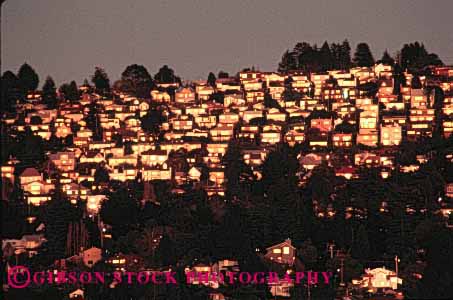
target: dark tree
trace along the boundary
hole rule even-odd
[[[229,74],[227,72],[223,71],[219,71],[218,76],[217,76],[219,79],[223,78],[221,79],[229,78]]]
[[[363,67],[370,67],[374,65],[374,59],[369,47],[367,43],[359,43],[357,46],[353,61],[356,66]]]
[[[320,59],[320,63],[322,71],[324,71],[328,70],[332,68],[333,60],[332,54],[328,43],[325,41],[320,49],[319,53]]]
[[[389,65],[393,66],[394,62],[395,62],[393,58],[390,55],[387,50],[385,50],[382,57],[379,61],[381,63],[385,65]]]
[[[14,73],[10,71],[6,71],[1,78],[1,110],[4,111],[14,112],[14,106],[18,100],[22,100],[23,98],[22,89],[21,91],[19,80]]]
[[[211,71],[208,76],[207,82],[209,86],[213,87],[214,89],[216,86],[216,78],[215,76]]]
[[[278,71],[281,72],[288,72],[292,70],[296,70],[297,68],[297,64],[293,53],[288,50],[283,54],[281,61],[278,66]]]
[[[349,69],[351,65],[351,53],[350,55],[351,48],[349,43],[347,39],[345,40],[344,40],[340,47],[340,55],[339,53],[340,67],[342,69]]]
[[[47,105],[47,107],[52,109],[56,107],[57,101],[56,87],[55,83],[52,78],[49,75],[46,79],[46,80],[42,89],[42,98],[43,102]]]
[[[362,261],[363,261],[369,257],[370,249],[370,245],[368,237],[368,233],[365,226],[364,225],[360,225],[358,229],[354,239],[354,243],[352,249],[352,253],[353,257],[354,257]]]
[[[121,78],[122,82],[121,90],[125,92],[129,92],[134,94],[138,97],[145,98],[149,98],[150,92],[154,85],[154,83],[151,77],[146,68],[142,65],[133,64],[128,66],[122,74]]]
[[[102,95],[106,94],[106,93],[110,92],[110,81],[108,76],[104,69],[101,68],[96,66],[94,74],[91,79],[92,83],[95,85],[96,91],[96,92]]]
[[[143,116],[140,120],[142,129],[147,132],[156,134],[159,133],[160,127],[161,125],[165,120],[166,119],[163,114],[162,111],[157,108],[150,108],[146,115]]]
[[[73,206],[67,199],[63,197],[61,191],[58,189],[61,187],[56,187],[57,190],[53,198],[45,208],[43,220],[46,227],[46,239],[48,240],[47,245],[48,253],[47,251],[49,262],[52,263],[57,258],[61,258],[65,257],[66,245],[66,239],[68,231],[68,227],[71,222],[80,220],[81,216],[80,210]]]
[[[37,88],[39,84],[39,78],[37,74],[33,68],[25,62],[20,68],[17,76],[24,94],[25,94],[31,91],[35,91]]]
[[[421,294],[417,296],[427,299],[453,299],[453,293],[452,285],[453,279],[453,260],[451,259],[453,256],[453,235],[452,231],[445,228],[433,233],[427,249],[427,265],[424,271],[423,277],[420,283],[420,288]]]
[[[168,84],[169,83],[181,83],[181,79],[177,76],[175,74],[174,70],[170,68],[166,65],[164,65],[164,66],[160,68],[158,72],[154,75],[154,80],[160,83]]]
[[[126,187],[121,187],[119,190],[112,192],[108,195],[108,200],[103,202],[100,212],[101,217],[104,222],[112,226],[113,237],[116,239],[127,234],[134,226],[138,222],[139,204],[137,200],[132,197],[132,193]]]
[[[422,88],[422,84],[420,80],[420,77],[416,75],[412,77],[411,82],[411,87],[414,89],[418,89]]]
[[[101,141],[103,137],[103,132],[101,124],[99,115],[98,113],[99,109],[95,102],[93,100],[88,106],[88,110],[89,108],[87,115],[83,118],[86,123],[87,128],[91,130],[93,133],[93,140],[97,141]]]
[[[105,167],[103,166],[98,166],[98,167],[95,172],[94,177],[95,182],[98,183],[108,183],[109,181],[109,174]]]
[[[418,42],[414,42],[416,43],[405,44],[401,50],[400,63],[403,69],[408,69],[413,72],[417,72],[428,66],[433,65],[439,66],[444,64],[440,59],[437,54],[433,53],[428,53],[424,45]]]
[[[75,81],[71,81],[69,84],[65,83],[64,84],[60,86],[59,91],[60,93],[64,94],[65,99],[72,101],[78,101],[80,98],[80,92]]]

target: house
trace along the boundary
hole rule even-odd
[[[209,86],[197,86],[196,88],[196,92],[200,101],[207,101],[215,91],[213,87]]]
[[[380,132],[381,130],[380,136],[381,140],[380,141],[381,145],[386,146],[393,146],[398,145],[401,143],[402,139],[402,128],[401,126],[397,124],[393,124],[393,125],[380,126]]]
[[[365,273],[362,277],[358,282],[362,288],[366,288],[373,293],[376,293],[378,289],[389,289],[394,290],[398,289],[398,285],[402,285],[402,279],[398,277],[394,271],[389,270],[384,267],[380,268],[370,269],[365,269]]]
[[[57,169],[63,172],[67,172],[74,171],[76,163],[75,155],[74,152],[57,152],[57,153],[49,155],[49,160],[55,165]]]
[[[334,132],[333,131],[332,138],[332,143],[333,147],[338,148],[350,148],[353,144],[353,135],[352,133]]]
[[[91,214],[96,214],[98,213],[102,203],[106,198],[106,196],[104,195],[87,195],[86,200],[87,211]]]
[[[147,166],[143,167],[140,171],[143,181],[162,180],[171,180],[172,178],[172,172],[171,167],[170,167],[165,163],[161,165],[149,166]]]
[[[188,172],[188,179],[195,181],[200,181],[200,180],[202,173],[200,169],[195,167],[191,167]]]
[[[212,140],[221,142],[222,141],[229,141],[233,136],[233,132],[234,128],[233,124],[219,124],[215,127],[210,129],[209,133]]]
[[[352,179],[350,178],[355,178],[357,177],[356,170],[354,167],[350,166],[346,166],[335,170],[335,175],[338,176],[346,178],[348,180]]]
[[[276,108],[273,108],[269,109],[266,115],[266,119],[268,120],[272,120],[276,121],[285,122],[286,120],[287,115],[286,114],[281,112],[277,109]]]
[[[32,234],[30,235],[24,235],[20,240],[14,239],[2,239],[2,252],[6,248],[10,248],[14,250],[9,253],[26,252],[30,258],[31,257],[37,254],[38,249],[46,240],[43,234]]]
[[[222,124],[234,124],[240,121],[238,120],[240,119],[238,114],[231,112],[226,112],[224,113],[219,115],[219,123]]]
[[[299,144],[304,142],[305,140],[305,134],[303,131],[293,130],[289,130],[285,135],[285,140],[290,146],[294,146],[295,144]]]
[[[102,260],[102,250],[96,247],[92,247],[88,249],[87,249],[82,252],[82,260],[85,266],[91,268],[98,262]]]
[[[185,104],[195,102],[196,98],[196,94],[194,90],[192,88],[188,87],[182,87],[175,91],[175,102],[178,103],[183,103]]]
[[[29,183],[37,181],[42,181],[42,174],[39,173],[37,169],[33,168],[26,168],[21,174],[19,177],[21,186],[23,186]]]
[[[308,154],[299,158],[299,161],[302,167],[308,170],[311,170],[322,163],[322,158],[320,155],[313,153],[308,153]]]
[[[146,151],[141,154],[141,162],[145,165],[152,166],[157,165],[161,165],[166,162],[168,158],[168,154],[166,150],[153,150],[149,149],[151,150]]]
[[[169,103],[171,102],[171,98],[169,94],[165,91],[156,90],[152,90],[151,93],[151,99],[153,99],[153,101],[164,103]]]
[[[272,261],[277,263],[286,264],[291,266],[294,264],[295,260],[296,253],[296,249],[293,245],[292,247],[291,239],[287,238],[284,242],[266,248],[266,251],[265,258]]]
[[[333,123],[331,118],[312,118],[310,122],[310,127],[319,129],[320,132],[330,132],[333,128]]]

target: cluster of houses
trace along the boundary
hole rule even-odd
[[[146,100],[116,91],[111,99],[92,93],[84,93],[79,101],[63,101],[54,109],[47,108],[38,92],[32,95],[25,102],[18,104],[16,115],[3,115],[2,120],[8,132],[22,132],[27,128],[47,141],[54,135],[58,138],[65,138],[73,134],[72,143],[59,152],[47,153],[46,164],[26,167],[19,175],[16,171],[17,158],[11,157],[1,168],[2,183],[2,194],[4,199],[10,186],[19,185],[28,204],[38,206],[50,200],[58,185],[72,203],[84,200],[89,214],[96,215],[106,197],[95,181],[95,174],[101,165],[108,174],[109,179],[123,182],[140,179],[145,185],[144,200],[156,200],[151,183],[156,179],[172,182],[173,192],[184,193],[184,186],[197,185],[204,189],[209,196],[224,195],[226,185],[224,157],[231,140],[239,141],[244,162],[250,166],[257,178],[261,178],[261,168],[268,154],[280,143],[285,142],[292,146],[303,145],[299,158],[300,168],[309,172],[324,162],[333,167],[337,176],[350,179],[359,177],[358,168],[365,166],[380,168],[382,177],[386,178],[395,167],[395,155],[403,141],[416,141],[424,137],[431,137],[439,127],[442,136],[447,139],[453,132],[453,67],[434,67],[431,76],[420,76],[421,86],[411,86],[413,75],[405,71],[405,84],[396,87],[392,66],[378,64],[372,67],[353,68],[348,71],[335,70],[320,74],[306,74],[295,72],[284,74],[272,72],[242,71],[236,77],[218,78],[214,86],[205,81],[165,84],[158,84]],[[142,128],[142,120],[156,104],[166,120],[159,125],[159,134],[147,132]],[[96,139],[86,120],[92,102],[96,102],[97,125],[102,131],[102,139]],[[295,259],[290,245],[266,255],[273,261]],[[402,172],[415,172],[429,157],[419,155],[415,164],[399,166]],[[425,88],[433,85],[438,86],[444,93],[443,103],[436,103],[439,90]],[[453,196],[453,182],[446,185],[447,196]],[[25,236],[18,247],[26,248],[29,242]],[[24,122],[18,122],[20,114],[25,115]],[[89,256],[100,256],[96,249]],[[378,87],[370,92],[369,86]],[[120,263],[121,258],[111,261]],[[122,143],[118,145],[118,135]]]
[[[59,172],[59,184],[70,199],[82,199],[87,201],[89,209],[95,214],[104,198],[80,183],[84,181],[93,182],[96,169],[101,165],[107,169],[110,180],[126,181],[140,178],[145,182],[156,180],[169,180],[177,186],[190,182],[199,184],[211,195],[225,195],[225,177],[222,159],[227,150],[229,141],[235,139],[241,142],[243,159],[260,179],[260,167],[277,143],[286,142],[291,146],[302,144],[305,150],[299,155],[301,168],[310,170],[325,161],[335,168],[336,175],[350,179],[358,176],[357,169],[361,166],[381,167],[384,179],[394,167],[394,158],[400,144],[405,140],[412,141],[431,136],[438,126],[446,139],[453,133],[453,94],[452,67],[434,67],[432,77],[420,77],[422,87],[411,87],[412,75],[405,72],[406,83],[398,88],[400,94],[396,95],[392,66],[379,64],[369,68],[354,68],[349,71],[330,71],[324,74],[307,75],[296,73],[284,74],[254,71],[241,72],[235,77],[217,79],[215,87],[204,81],[193,81],[181,86],[176,83],[170,85],[176,92],[170,93],[166,83],[151,91],[150,99],[141,99],[118,92],[111,100],[86,92],[79,102],[63,102],[55,109],[48,109],[41,103],[39,94],[34,94],[27,103],[18,105],[16,114],[2,118],[7,127],[17,132],[24,131],[27,126],[36,134],[48,141],[53,134],[60,139],[73,134],[72,144],[63,151],[46,155],[49,163],[45,166],[31,166],[20,174],[16,174],[14,157],[1,167],[2,179],[14,182],[16,176],[29,204],[36,205],[48,201],[56,184],[51,172]],[[163,140],[156,142],[157,136],[142,130],[141,118],[158,102],[167,120],[159,125]],[[94,140],[92,131],[87,126],[85,119],[90,110],[88,106],[94,100],[98,105],[99,126],[102,130],[102,140]],[[439,86],[445,95],[442,105],[435,104],[436,90],[422,88],[429,85]],[[362,87],[372,83],[378,87],[374,95]],[[417,170],[418,164],[399,167],[406,172]],[[115,139],[117,135],[132,147],[118,146]],[[265,97],[271,97],[277,104],[270,107],[265,102]],[[353,148],[357,150],[339,156],[335,152]],[[21,112],[26,112],[25,123],[16,121]],[[216,94],[222,94],[223,102],[214,100]],[[427,157],[421,156],[416,158],[421,163],[426,162]],[[78,130],[73,132],[73,124],[78,124]]]

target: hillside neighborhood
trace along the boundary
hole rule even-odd
[[[308,56],[305,45],[284,54],[278,70],[269,72],[252,67],[230,74],[224,72],[210,73],[206,80],[190,80],[178,77],[173,69],[165,65],[152,77],[142,65],[129,65],[118,80],[112,83],[103,69],[97,67],[91,79],[78,86],[74,81],[57,88],[50,76],[38,90],[38,76],[28,64],[22,65],[18,75],[8,71],[2,75],[1,166],[3,274],[15,266],[26,266],[34,270],[149,272],[171,270],[181,279],[191,272],[274,272],[280,275],[298,272],[319,272],[319,279],[296,284],[284,280],[262,285],[195,280],[190,285],[127,285],[112,279],[104,285],[78,284],[47,284],[20,289],[10,288],[3,279],[8,299],[362,299],[369,297],[397,299],[451,295],[453,237],[453,66],[445,66],[426,52],[427,63],[420,66],[408,50],[395,60],[386,53],[381,60],[368,59],[362,45],[352,60],[341,56],[344,50],[339,43],[314,50],[316,57]],[[332,272],[329,284],[322,280],[321,272]],[[409,45],[407,49],[422,49],[418,43]]]

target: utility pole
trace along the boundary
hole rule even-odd
[[[400,261],[400,260],[397,255],[396,255],[394,259],[395,261],[395,270],[397,283],[396,283],[398,287],[398,264]]]

